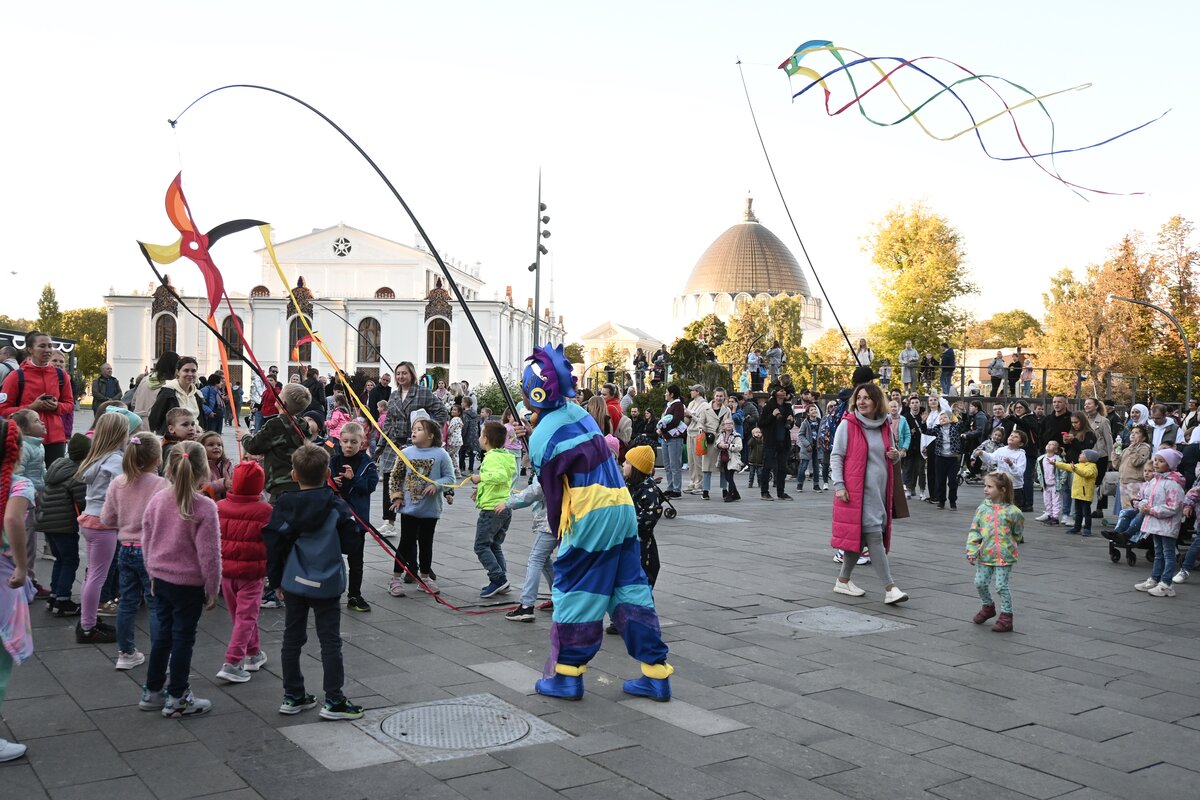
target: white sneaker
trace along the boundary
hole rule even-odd
[[[1154,588],[1158,585],[1158,581],[1152,578],[1148,578],[1144,581],[1134,585],[1136,591],[1148,591]]]
[[[384,536],[394,536],[397,532],[393,521],[385,521],[385,524],[378,529],[379,533]]]
[[[894,604],[903,602],[908,599],[908,595],[896,586],[894,586],[885,592],[884,604]]]
[[[1045,512],[1039,516],[1034,519],[1039,522],[1048,520],[1050,517],[1049,512]]]
[[[26,745],[8,741],[4,739],[0,739],[0,762],[5,762],[14,760],[20,758],[25,755],[27,749]]]
[[[833,558],[834,563],[842,564],[844,560],[844,550],[836,549]]]
[[[248,656],[243,662],[242,667],[248,672],[256,672],[266,665],[268,658],[265,652],[260,651],[256,654]]]
[[[402,578],[398,576],[394,576],[390,581],[388,591],[392,597],[405,597],[406,593],[403,584]]]
[[[128,670],[140,665],[145,662],[145,655],[136,649],[129,653],[119,652],[115,667],[116,670]]]
[[[1186,582],[1190,574],[1188,570],[1181,569],[1173,578],[1173,583],[1178,584]]]
[[[839,580],[835,580],[835,592],[852,596],[857,597],[865,595],[865,591],[858,587],[851,581],[843,582]]]
[[[823,483],[821,487],[822,491],[829,491],[829,486],[827,483]]]
[[[1167,583],[1160,582],[1153,588],[1147,590],[1147,594],[1158,597],[1175,597],[1176,593],[1172,586]]]
[[[222,667],[218,672],[216,677],[223,680],[233,683],[243,683],[248,682],[251,678],[251,674],[239,665],[232,665],[228,663],[224,663]]]

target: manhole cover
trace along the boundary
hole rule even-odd
[[[502,710],[466,703],[453,703],[442,705],[419,706],[396,712],[382,721],[380,728],[383,733],[397,740],[414,746],[456,750],[497,748],[518,741],[530,733],[530,725],[518,717]]]
[[[571,738],[571,734],[490,694],[479,694],[404,706],[370,710],[353,724],[378,742],[415,764],[425,764]]]
[[[838,637],[847,637],[902,629],[913,626],[892,619],[870,615],[835,606],[828,606],[811,609],[767,615],[758,618],[763,622],[785,626],[791,630],[806,633]]]
[[[708,524],[726,524],[748,522],[744,519],[717,514],[700,514],[696,515],[685,515],[678,518],[683,520]]]

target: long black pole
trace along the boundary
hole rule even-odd
[[[293,101],[313,112],[338,132],[367,162],[385,184],[402,207],[422,238],[455,296],[481,346],[501,392],[514,417],[518,418],[518,412],[513,398],[483,334],[476,321],[456,281],[423,227],[407,203],[387,176],[363,148],[340,126],[328,116],[312,105],[284,91],[260,85],[248,84],[232,84],[210,90],[194,100],[173,119],[167,120],[174,129],[182,116],[200,101],[216,93],[227,89],[244,88],[264,91],[278,95]]]

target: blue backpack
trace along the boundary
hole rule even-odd
[[[341,514],[336,504],[329,512],[320,527],[313,533],[300,536],[295,540],[285,563],[281,587],[285,593],[316,599],[338,598],[347,588],[347,575],[342,557],[338,526]]]

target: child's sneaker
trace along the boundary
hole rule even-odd
[[[1147,594],[1158,597],[1175,597],[1176,593],[1170,583],[1159,582],[1155,587],[1147,590]]]
[[[312,694],[307,694],[297,697],[285,694],[283,701],[279,709],[279,714],[290,715],[295,715],[307,710],[314,708],[319,704],[316,699]]]
[[[5,762],[15,760],[25,755],[27,749],[26,745],[10,741],[0,738],[0,762]]]
[[[264,592],[260,604],[260,608],[265,609],[273,609],[283,607],[283,602],[279,599],[275,590],[271,589]]]
[[[99,604],[97,611],[97,616],[102,617],[116,617],[120,603],[115,599]]]
[[[1037,522],[1042,522],[1046,521],[1051,518],[1049,512],[1045,512],[1039,516],[1035,518]]]
[[[499,582],[492,581],[486,586],[481,589],[480,597],[486,599],[509,590],[510,584],[506,579]]]
[[[145,660],[144,654],[135,649],[131,652],[119,652],[115,667],[116,670],[129,670],[142,664]]]
[[[75,639],[78,644],[110,644],[116,642],[116,635],[115,630],[108,626],[102,626],[98,621],[95,627],[88,629],[84,629],[80,623],[77,623],[75,630]]]
[[[256,672],[266,665],[268,658],[265,652],[261,651],[253,655],[247,656],[242,665],[245,670],[249,672]]]
[[[535,609],[531,606],[523,606],[519,605],[518,607],[505,614],[505,619],[510,621],[529,622],[533,622],[535,618]]]
[[[388,591],[390,596],[395,597],[403,597],[407,595],[401,577],[397,576],[393,576],[390,581]]]
[[[371,607],[367,601],[361,596],[352,596],[348,598],[347,607],[351,610],[358,612],[371,612]]]
[[[425,587],[431,594],[436,595],[440,594],[440,589],[436,582],[436,576],[432,573],[421,573],[420,576]]]
[[[60,618],[81,616],[81,605],[68,599],[66,600],[56,600],[50,610],[54,616]]]
[[[248,682],[251,678],[251,674],[239,664],[234,664],[224,663],[222,667],[215,677],[233,683],[243,683]]]
[[[212,705],[209,700],[196,698],[189,689],[182,697],[177,698],[167,695],[165,704],[162,708],[162,716],[169,718],[182,718],[202,714],[211,710]]]
[[[842,564],[844,560],[844,551],[840,549],[836,549],[833,558],[834,563]]]
[[[1135,590],[1148,592],[1150,590],[1157,587],[1159,582],[1155,579],[1149,578],[1144,581],[1134,585]]]
[[[1180,584],[1186,582],[1190,574],[1188,570],[1180,569],[1173,578],[1172,582],[1176,584]]]
[[[345,697],[337,702],[326,700],[319,713],[321,719],[336,720],[351,720],[360,719],[364,713],[363,708],[350,702]]]
[[[143,686],[140,700],[138,706],[140,710],[147,711],[160,711],[165,707],[166,697],[164,690],[152,691]]]

